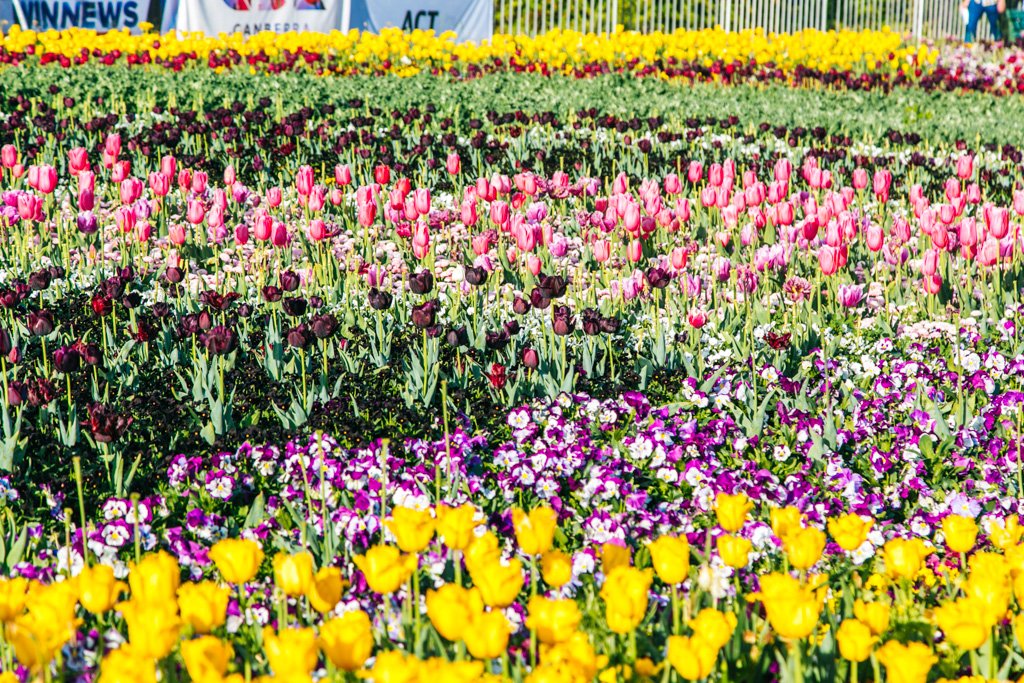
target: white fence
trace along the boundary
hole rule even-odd
[[[597,33],[611,32],[617,26],[646,33],[704,29],[719,26],[728,31],[762,29],[770,33],[790,33],[806,29],[879,29],[885,26],[918,39],[962,38],[965,28],[959,14],[959,0],[495,0],[495,32],[536,35],[555,28]],[[991,36],[986,18],[979,22],[977,37],[983,41]]]

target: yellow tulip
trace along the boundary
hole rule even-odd
[[[749,554],[752,548],[752,543],[747,539],[740,537],[726,534],[718,537],[716,541],[716,546],[719,554],[722,560],[727,566],[738,569],[746,567],[749,561]]]
[[[130,565],[129,582],[132,602],[144,604],[150,604],[163,607],[175,603],[177,590],[180,584],[180,568],[176,559],[167,552],[161,551],[143,557],[139,563]]]
[[[29,585],[28,579],[20,577],[13,578],[0,578],[0,621],[7,623],[11,622],[25,611],[25,607]]]
[[[791,531],[782,542],[790,563],[795,569],[802,570],[810,569],[820,558],[825,548],[826,537],[823,532],[815,528],[799,528]]]
[[[273,559],[273,564],[275,583],[287,596],[294,597],[303,595],[308,591],[313,579],[313,559],[311,554],[307,552],[301,552],[293,554],[278,552]]]
[[[974,598],[965,598],[954,602],[947,602],[934,610],[935,622],[943,632],[948,640],[964,650],[975,650],[985,643],[988,638],[989,632],[988,626],[985,622],[982,608]]]
[[[484,603],[489,607],[504,608],[509,606],[515,601],[522,589],[524,582],[522,563],[517,559],[513,559],[507,562],[493,562],[488,565],[475,565],[470,573],[474,584],[479,590]]]
[[[372,653],[374,642],[371,622],[367,613],[361,610],[355,610],[324,623],[320,630],[319,641],[320,648],[335,667],[348,672],[355,671],[363,666]]]
[[[231,644],[212,636],[203,637],[186,641],[181,644],[181,654],[191,680],[198,682],[222,680],[234,655],[233,648]]]
[[[883,556],[887,575],[891,578],[904,578],[913,580],[921,570],[924,558],[932,552],[920,538],[908,539],[897,538],[889,541],[883,546]]]
[[[252,580],[256,575],[263,560],[264,556],[263,550],[257,542],[249,539],[225,539],[214,544],[209,553],[209,557],[215,564],[225,581],[233,584],[240,585]]]
[[[46,585],[30,582],[26,604],[29,610],[6,625],[4,635],[7,642],[13,646],[17,658],[21,664],[35,672],[48,664],[62,647],[74,637],[80,621],[74,616],[78,590],[73,579]]]
[[[162,603],[142,602],[134,599],[117,604],[117,608],[124,618],[128,632],[128,639],[134,649],[139,655],[155,660],[161,659],[169,654],[177,643],[182,624],[176,610],[176,602],[173,600]]]
[[[436,590],[428,590],[426,596],[426,604],[428,617],[434,627],[442,637],[452,642],[461,641],[472,617],[483,610],[483,603],[478,591],[472,591],[457,584],[445,584]]]
[[[858,515],[850,513],[828,520],[827,524],[829,532],[837,544],[844,550],[850,552],[855,551],[865,542],[873,524],[873,520],[865,520]]]
[[[667,657],[668,661],[679,675],[684,679],[695,681],[708,677],[713,669],[720,649],[699,636],[690,637],[684,636],[671,636],[668,638]]]
[[[500,657],[508,647],[508,642],[511,631],[508,621],[502,612],[498,611],[477,612],[473,615],[463,635],[467,650],[474,658],[484,660]]]
[[[557,513],[551,508],[547,506],[541,506],[531,510],[528,514],[516,507],[512,511],[513,525],[519,547],[526,555],[540,555],[551,549],[558,518]]]
[[[129,589],[126,583],[116,580],[112,567],[105,565],[95,565],[83,568],[78,577],[79,601],[85,609],[94,614],[102,614],[111,609],[117,601],[121,593]]]
[[[621,634],[629,633],[638,627],[646,613],[653,574],[652,570],[640,570],[633,567],[618,567],[606,576],[600,595],[605,602],[606,610],[606,623],[611,631]]]
[[[602,570],[605,575],[609,574],[617,568],[631,565],[631,558],[630,549],[626,546],[611,542],[606,542],[601,547],[601,556]]]
[[[841,656],[849,661],[856,663],[865,661],[870,655],[877,640],[869,626],[856,619],[846,619],[841,624],[836,633],[837,640]]]
[[[399,650],[387,650],[376,655],[373,667],[359,677],[370,678],[376,683],[416,683],[420,680],[421,664],[418,659]]]
[[[369,548],[366,554],[353,557],[353,561],[363,573],[369,586],[374,592],[385,595],[395,592],[407,581],[418,566],[417,556],[412,554],[402,555],[397,547],[378,545]]]
[[[408,507],[398,506],[392,512],[392,516],[385,521],[385,525],[395,536],[397,545],[403,552],[412,553],[419,553],[429,545],[433,537],[435,529],[435,522],[429,510],[420,511]]]
[[[471,573],[475,566],[489,566],[493,563],[501,560],[502,554],[498,538],[494,533],[489,530],[483,534],[473,539],[465,552],[465,564]]]
[[[734,533],[742,529],[749,513],[753,509],[753,504],[745,493],[733,494],[718,493],[716,497],[714,509],[720,526],[729,533]]]
[[[474,520],[477,510],[472,504],[467,503],[457,507],[451,507],[445,504],[439,504],[436,509],[437,513],[436,531],[447,547],[453,550],[466,550],[473,538],[474,531],[477,525]]]
[[[107,652],[101,662],[98,683],[156,683],[156,669],[154,661],[140,654],[128,643],[118,648]],[[9,683],[1,678],[0,683]]]
[[[308,628],[287,628],[275,633],[271,627],[267,626],[263,628],[263,649],[275,677],[284,678],[295,676],[309,676],[316,666],[318,658],[317,638],[313,630]]]
[[[483,676],[484,666],[482,662],[474,661],[459,661],[451,662],[439,657],[434,657],[420,663],[418,667],[420,681],[437,681],[441,683],[477,683],[481,681],[491,681],[491,678]]]
[[[1002,525],[993,524],[990,535],[990,539],[995,546],[1005,552],[1009,547],[1019,545],[1024,529],[1024,525],[1020,525],[1018,514],[1013,514],[1006,517]]]
[[[971,557],[969,563],[970,573],[963,587],[964,594],[976,601],[976,605],[982,612],[980,617],[989,628],[1004,618],[1009,608],[1012,590],[1009,566],[1003,556],[989,552],[978,552]]]
[[[342,593],[349,583],[342,578],[341,570],[336,567],[324,567],[314,575],[306,594],[311,606],[320,613],[325,614],[333,610],[340,600]]]
[[[667,584],[672,585],[683,583],[688,578],[690,562],[690,547],[686,538],[665,535],[648,545],[654,568],[660,580]]]
[[[555,671],[561,672],[562,678],[554,680],[588,683],[596,676],[598,671],[607,661],[607,656],[598,656],[587,635],[576,630],[564,640],[558,643],[549,646],[545,645],[540,648],[541,660],[547,665],[552,666]]]
[[[571,599],[552,599],[539,596],[530,598],[527,608],[526,626],[535,631],[540,642],[550,645],[554,645],[569,640],[576,631],[582,618],[577,603]]]
[[[808,586],[802,585],[798,580],[787,574],[773,573],[760,577],[760,591],[754,595],[764,604],[768,619],[772,627],[781,637],[789,639],[802,639],[810,635],[817,624],[822,606],[822,600]]]
[[[687,625],[698,635],[716,648],[721,648],[728,642],[734,632],[737,625],[737,618],[733,612],[724,613],[712,608],[703,608],[695,618],[690,620]]]
[[[951,550],[958,553],[969,553],[975,545],[978,533],[978,527],[974,519],[960,515],[948,515],[942,521],[942,528],[946,543]]]
[[[799,509],[793,506],[785,506],[787,507],[773,508],[770,512],[770,521],[773,534],[779,539],[783,540],[789,532],[801,528],[802,524],[802,514]]]
[[[857,619],[869,627],[873,635],[879,636],[885,633],[889,629],[890,613],[890,606],[881,602],[874,602],[866,603],[858,599],[854,604],[854,614]]]
[[[556,549],[548,551],[542,556],[541,563],[541,570],[544,581],[553,588],[560,588],[571,581],[573,576],[572,558],[562,551]]]
[[[178,589],[178,605],[183,622],[193,628],[196,633],[203,634],[208,633],[224,624],[226,620],[226,613],[230,595],[230,590],[211,581],[195,583],[186,583]]]
[[[927,645],[913,641],[907,645],[903,645],[896,641],[891,640],[877,650],[876,656],[878,660],[886,669],[886,683],[925,683],[931,668],[938,660]]]

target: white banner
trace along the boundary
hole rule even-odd
[[[105,31],[124,28],[136,29],[141,22],[147,21],[150,8],[151,0],[20,0],[20,5],[25,23],[24,27],[39,31],[55,29],[60,30],[75,27]],[[8,0],[0,0],[0,4],[13,4]]]
[[[200,32],[210,35],[221,33],[240,33],[246,36],[265,31],[280,33],[292,31],[330,32],[348,24],[348,0],[178,0],[175,29],[184,32]]]
[[[453,30],[460,40],[480,41],[489,39],[493,36],[494,13],[493,0],[352,0],[351,27],[375,33],[386,27],[398,27],[405,31],[433,29],[437,34]]]

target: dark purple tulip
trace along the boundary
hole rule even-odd
[[[469,341],[467,332],[465,327],[461,327],[457,328],[454,328],[448,331],[445,338],[447,343],[454,348],[468,346]]]
[[[465,279],[468,284],[475,286],[481,286],[487,281],[488,274],[485,268],[469,266],[465,268]]]
[[[7,397],[8,405],[12,407],[18,407],[28,400],[29,396],[29,389],[25,382],[17,381],[11,381],[8,386]]]
[[[7,356],[11,351],[13,347],[12,341],[7,331],[3,329],[0,329],[0,356]]]
[[[96,403],[88,407],[89,419],[85,422],[89,427],[95,441],[102,443],[109,443],[121,437],[134,420],[130,417],[118,414],[104,405]]]
[[[299,317],[305,315],[307,308],[307,301],[301,297],[291,297],[282,299],[282,308],[287,315],[294,317]]]
[[[297,290],[300,284],[300,279],[298,275],[292,271],[284,271],[279,276],[279,283],[282,290],[286,292],[291,292]]]
[[[310,327],[314,335],[319,339],[325,339],[334,335],[340,327],[335,316],[331,314],[324,314],[312,318],[310,322]]]
[[[184,273],[180,268],[172,267],[165,270],[165,277],[167,281],[173,284],[178,284],[184,279]]]
[[[163,302],[157,302],[153,304],[152,309],[153,314],[156,318],[161,319],[168,317],[170,315],[171,309],[167,303]]]
[[[659,267],[651,267],[646,274],[646,278],[651,286],[656,289],[664,289],[670,282],[670,276],[665,270]]]
[[[69,374],[76,371],[80,368],[82,358],[78,351],[73,347],[64,346],[59,348],[54,351],[54,366],[57,371],[64,374]]]
[[[34,272],[28,277],[28,283],[30,288],[36,291],[41,291],[46,289],[50,286],[52,277],[50,271],[47,269]]]
[[[306,349],[312,342],[314,337],[306,324],[301,324],[287,331],[286,337],[288,344],[293,347],[301,349]]]
[[[34,407],[39,407],[47,405],[56,398],[56,391],[51,381],[43,378],[37,378],[34,383],[28,385],[28,399],[30,404]]]
[[[205,310],[200,312],[197,319],[197,323],[200,330],[205,332],[212,329],[214,321],[212,315],[207,311]]]
[[[438,304],[436,300],[430,300],[413,307],[411,316],[413,324],[422,329],[433,327],[435,323]]]
[[[550,300],[559,298],[565,295],[567,284],[564,278],[560,276],[550,276],[542,275],[539,280],[537,289],[539,289],[542,297]]]
[[[390,293],[382,291],[375,287],[369,290],[368,296],[368,300],[371,308],[375,310],[385,310],[391,307],[392,301],[392,296]]]
[[[280,301],[282,294],[282,290],[276,286],[268,285],[263,288],[262,295],[265,301],[269,303]]]
[[[216,326],[200,336],[200,340],[210,355],[225,355],[234,350],[237,344],[237,338],[233,331],[224,326]]]
[[[512,305],[513,311],[518,315],[523,315],[530,311],[531,307],[530,302],[516,295]]]
[[[52,314],[48,311],[43,310],[39,311],[33,311],[28,314],[27,326],[30,332],[35,336],[45,336],[50,334],[54,328],[54,322]]]
[[[423,270],[415,274],[409,276],[409,288],[413,293],[421,295],[429,293],[433,289],[434,281],[433,275],[428,270]]]
[[[571,334],[575,328],[575,323],[571,311],[568,306],[562,306],[555,307],[553,323],[553,330],[556,335],[563,336]]]

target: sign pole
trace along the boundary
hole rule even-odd
[[[27,23],[22,7],[19,0],[13,0],[13,5],[16,17],[19,24],[24,30],[28,30],[30,28]]]

